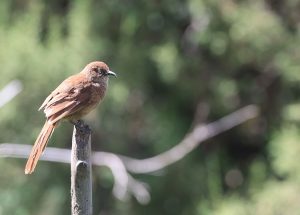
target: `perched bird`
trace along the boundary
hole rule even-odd
[[[41,155],[44,151],[50,137],[54,130],[58,125],[61,120],[68,120],[74,124],[78,120],[88,113],[97,106],[97,104],[101,102],[105,95],[108,84],[109,76],[117,76],[114,72],[110,71],[108,66],[104,63],[99,61],[88,63],[81,72],[66,79],[47,97],[39,109],[39,110],[43,109],[47,119],[41,131],[36,140],[29,157],[25,169],[25,174],[31,174],[34,170]]]

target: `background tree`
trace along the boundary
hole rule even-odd
[[[0,89],[13,79],[19,79],[24,87],[21,94],[0,109],[0,142],[33,143],[44,121],[43,114],[36,111],[48,92],[66,77],[79,71],[87,62],[98,59],[106,61],[119,76],[118,80],[111,84],[104,104],[87,118],[93,130],[92,143],[93,150],[107,151],[139,158],[149,157],[167,150],[180,140],[196,124],[210,122],[249,104],[257,104],[261,110],[260,117],[204,143],[183,160],[156,174],[148,176],[134,175],[150,185],[152,198],[149,204],[141,205],[133,198],[123,202],[115,199],[111,193],[113,178],[108,169],[94,169],[94,214],[162,214],[166,215],[227,214],[297,214],[299,210],[299,180],[300,170],[297,164],[298,152],[300,151],[298,126],[300,117],[299,94],[299,55],[299,2],[295,0],[278,1],[272,0],[230,0],[226,1],[206,0],[171,0],[158,1],[135,0],[121,1],[82,1],[2,0],[0,4],[0,60],[1,70]],[[41,162],[36,174],[29,177],[23,174],[24,160],[0,159],[0,214],[70,214],[69,179],[69,165]],[[62,124],[50,141],[49,146],[71,148],[72,125]]]

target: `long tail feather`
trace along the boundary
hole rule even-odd
[[[57,123],[52,124],[47,121],[46,121],[37,139],[36,140],[29,157],[25,168],[25,174],[29,174],[33,173],[34,170],[40,157],[45,149],[46,145],[47,145],[48,141],[52,134],[54,130],[57,125]]]

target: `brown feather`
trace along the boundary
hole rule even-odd
[[[79,88],[80,90],[73,91],[71,94],[71,92],[67,95],[65,97],[61,96],[59,98],[55,97],[46,106],[44,111],[46,116],[49,121],[50,122],[54,123],[61,119],[66,118],[67,118],[75,113],[77,113],[83,108],[88,105],[91,98],[91,91],[89,85],[87,85],[84,87]]]
[[[37,164],[38,160],[45,148],[49,139],[55,128],[61,120],[66,119],[72,121],[80,119],[85,115],[95,108],[98,103],[100,103],[104,96],[107,87],[109,70],[108,66],[102,62],[96,61],[89,64],[79,73],[68,78],[61,83],[45,100],[39,109],[39,110],[44,109],[44,112],[47,118],[46,122],[35,143],[26,165],[24,173],[29,174],[33,172]],[[101,70],[104,70],[108,73],[100,73]]]
[[[43,152],[44,151],[49,139],[53,132],[56,126],[56,124],[51,124],[47,121],[46,121],[33,147],[25,168],[25,174],[31,174],[34,170],[39,159]]]
[[[52,115],[48,117],[48,121],[52,123],[54,123],[58,121],[71,115],[76,112],[80,109],[80,105],[82,108],[83,104],[81,104],[81,105],[76,102],[70,102],[63,108],[57,108],[55,111],[55,113],[51,114]]]

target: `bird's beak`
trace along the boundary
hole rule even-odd
[[[116,73],[112,72],[113,71],[108,71],[108,73],[106,74],[117,77]]]

